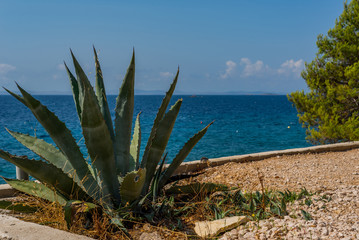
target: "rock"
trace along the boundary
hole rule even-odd
[[[259,235],[259,239],[262,240],[266,240],[267,238],[265,234],[263,233]]]
[[[149,232],[145,232],[141,234],[139,238],[141,240],[162,240],[161,236],[156,232],[148,233]]]
[[[323,236],[328,236],[329,232],[327,228],[325,227],[323,227],[321,231]]]
[[[197,222],[196,221],[194,230],[198,236],[203,237],[201,238],[212,237],[218,235],[218,234],[232,229],[236,227],[249,221],[247,217],[243,216],[235,216],[233,217],[228,217],[223,219],[211,221],[205,221]]]
[[[6,234],[7,233],[5,230],[5,233],[0,232],[0,240],[14,240],[14,239]]]
[[[255,233],[251,232],[246,233],[243,237],[245,239],[257,239],[255,237]]]

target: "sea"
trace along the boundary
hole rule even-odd
[[[214,121],[204,136],[188,156],[185,161],[199,160],[203,157],[212,158],[294,148],[311,146],[305,139],[305,130],[298,121],[296,110],[284,95],[216,95],[186,96],[173,96],[171,104],[174,104],[176,100],[182,98],[183,102],[166,150],[168,154],[166,160],[169,164],[187,140],[209,123]],[[30,110],[11,96],[5,95],[0,95],[0,149],[4,150],[17,155],[26,155],[36,160],[40,158],[20,144],[7,132],[5,128],[18,132],[29,134],[43,139],[50,143],[54,143],[47,133],[36,120]],[[80,125],[74,104],[73,97],[69,95],[39,95],[35,97],[45,105],[59,117],[71,131],[78,143],[83,154],[87,158],[87,153]],[[158,95],[135,95],[134,121],[137,113],[141,112],[141,125],[142,135],[141,152],[143,152],[149,136],[154,119],[163,97]],[[15,178],[15,166],[0,158],[0,176]],[[113,119],[116,96],[107,96]],[[0,183],[4,183],[1,178]]]

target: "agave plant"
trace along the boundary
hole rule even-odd
[[[196,144],[205,134],[210,124],[200,131],[187,141],[168,167],[163,169],[163,161],[158,167],[163,155],[183,99],[180,99],[166,112],[177,82],[179,71],[177,73],[168,91],[163,99],[157,114],[141,161],[139,160],[141,140],[140,114],[137,115],[132,140],[131,139],[134,99],[135,60],[134,53],[116,100],[114,128],[109,109],[101,69],[95,48],[94,48],[96,75],[96,84],[94,89],[80,65],[71,51],[76,77],[71,72],[65,63],[66,68],[72,88],[75,105],[82,129],[85,142],[91,163],[86,161],[70,131],[58,117],[17,84],[22,96],[5,89],[9,93],[31,110],[33,114],[46,130],[57,146],[52,145],[42,140],[32,136],[8,130],[10,134],[26,147],[38,155],[43,160],[36,160],[23,156],[16,156],[0,149],[0,157],[12,163],[21,168],[40,182],[9,179],[3,179],[13,187],[23,192],[41,197],[51,201],[56,201],[65,206],[73,200],[89,201],[103,206],[106,211],[113,212],[123,205],[142,199],[152,193],[156,194],[166,183]]]

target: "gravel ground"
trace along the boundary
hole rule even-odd
[[[336,189],[340,185],[348,186],[355,185],[359,185],[359,149],[349,150],[351,151],[339,152],[330,152],[315,154],[304,154],[285,156],[279,156],[255,162],[239,163],[230,163],[220,166],[206,169],[202,174],[192,179],[201,182],[211,182],[220,183],[232,186],[237,186],[247,191],[260,190],[261,188],[258,179],[258,171],[264,175],[265,185],[266,189],[283,190],[288,189],[297,191],[304,187],[312,191]]]
[[[262,240],[267,239],[353,239],[359,239],[359,203],[358,198],[359,186],[342,186],[333,191],[325,191],[311,198],[313,202],[309,207],[299,201],[288,207],[289,216],[285,216],[283,219],[273,218],[256,222],[250,222],[245,225],[224,234],[220,239],[224,240],[235,239],[258,239]],[[302,216],[301,209],[310,213],[313,220],[306,221]]]
[[[258,171],[265,176],[265,189],[282,190],[288,189],[298,191],[303,188],[318,193],[311,197],[312,203],[309,207],[300,201],[288,206],[289,215],[282,219],[273,218],[256,222],[250,222],[245,225],[224,234],[220,239],[359,239],[359,148],[345,152],[332,152],[316,154],[307,154],[287,156],[280,156],[255,162],[241,163],[231,163],[217,167],[207,169],[200,175],[192,179],[192,181],[221,183],[233,186],[238,186],[247,191],[261,190],[258,178]],[[301,210],[310,213],[313,220],[305,221]]]

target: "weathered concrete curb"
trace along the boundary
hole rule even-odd
[[[93,239],[85,236],[75,234],[45,226],[36,224],[35,223],[25,222],[13,217],[6,215],[0,214],[0,240],[38,240],[42,239],[63,240],[89,240]]]
[[[257,153],[225,157],[209,159],[208,161],[203,161],[199,160],[195,161],[182,163],[178,168],[174,175],[186,174],[187,173],[199,171],[206,168],[210,167],[219,166],[230,162],[234,162],[241,163],[246,162],[257,161],[272,157],[280,156],[285,155],[291,155],[311,153],[333,152],[338,151],[345,151],[357,148],[359,148],[359,141],[353,141],[355,142],[350,142],[331,144],[310,147],[289,149],[286,150],[272,151]]]

